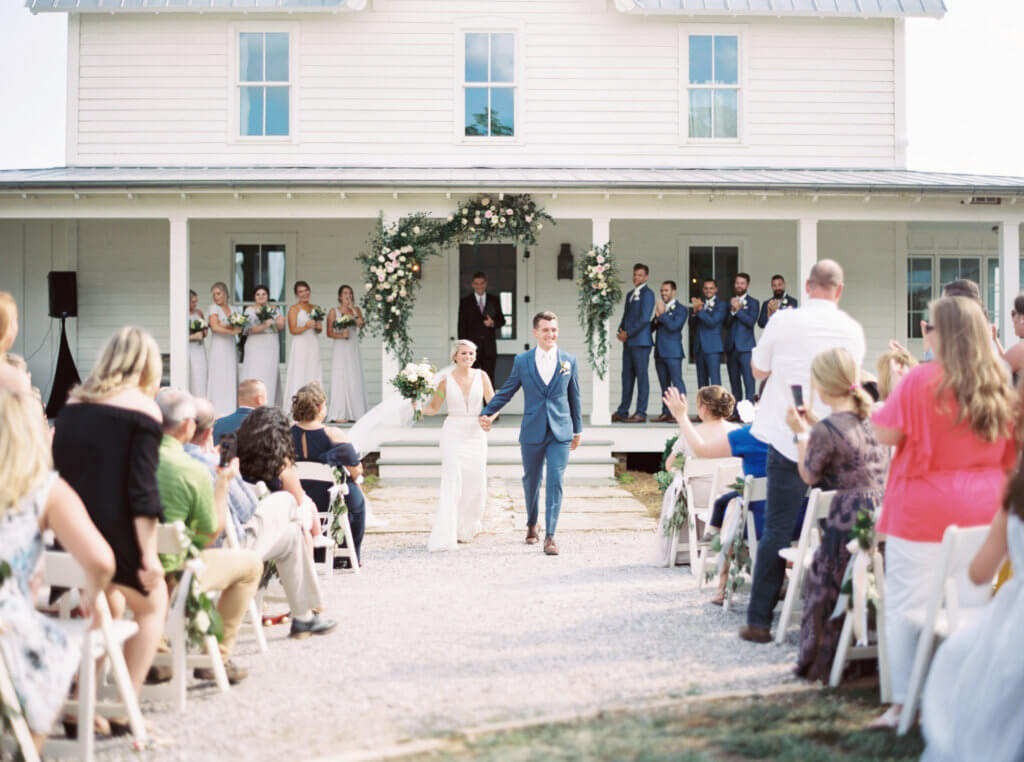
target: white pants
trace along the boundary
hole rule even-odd
[[[300,521],[295,520],[295,501],[292,495],[286,492],[274,492],[260,500],[257,510],[246,526],[245,547],[258,552],[264,561],[274,560],[293,616],[301,618],[308,616],[311,609],[322,608],[322,598],[312,556],[304,541],[304,532]]]
[[[917,542],[887,536],[885,550],[885,625],[893,700],[893,704],[903,704],[906,697],[915,654],[920,633],[920,629],[906,618],[905,614],[916,609],[924,610],[932,590],[932,573],[939,563],[941,543]]]

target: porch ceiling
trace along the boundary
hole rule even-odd
[[[875,18],[896,18],[919,16],[941,18],[946,12],[944,0],[615,0],[616,8],[624,13],[694,15],[751,15]]]
[[[883,193],[954,194],[978,196],[1024,195],[1024,177],[889,170],[609,168],[436,168],[364,167],[57,167],[57,168],[0,170],[0,193],[138,190],[163,191],[214,190],[239,191],[248,189],[323,190],[380,192],[404,190],[476,192],[483,189],[538,191],[561,190],[588,192],[658,192],[665,191],[777,193]]]
[[[263,12],[324,11],[328,12],[349,11],[359,11],[365,9],[368,0],[25,0],[25,4],[33,13],[46,12],[86,13],[91,12],[109,13],[130,12],[156,13],[179,12],[183,13],[224,12]]]

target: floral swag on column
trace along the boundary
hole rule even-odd
[[[594,246],[581,258],[578,267],[578,319],[583,328],[590,363],[598,377],[603,380],[606,375],[609,350],[608,321],[622,297],[617,264],[611,250],[610,243],[599,246]]]
[[[425,213],[417,212],[388,225],[379,217],[376,231],[358,259],[363,265],[365,281],[361,302],[366,318],[366,329],[371,335],[380,336],[390,353],[403,365],[412,360],[412,343],[408,328],[420,283],[419,278],[426,260],[450,244],[512,239],[518,243],[533,245],[545,222],[554,224],[554,220],[527,195],[498,194],[494,196],[483,195],[462,203],[444,220],[433,219]]]

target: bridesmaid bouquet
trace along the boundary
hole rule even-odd
[[[228,317],[227,321],[230,326],[240,328],[245,327],[248,323],[248,318],[244,313],[238,312],[232,312]]]
[[[339,313],[339,317],[333,322],[333,330],[338,331],[345,330],[350,328],[354,328],[357,324],[356,318],[354,316],[344,313]]]
[[[401,396],[416,403],[421,403],[429,398],[434,392],[433,382],[435,371],[427,362],[419,363],[408,363],[399,374],[392,379],[390,383],[396,388]],[[417,408],[413,418],[417,421],[422,420],[422,411]]]
[[[316,306],[311,309],[309,316],[309,320],[316,322],[321,322],[326,318],[326,313],[324,309],[320,306]]]
[[[195,318],[190,320],[189,327],[189,332],[190,334],[205,330],[207,326],[203,320]]]
[[[277,308],[269,304],[266,304],[256,309],[256,315],[259,322],[264,322],[270,320],[274,320],[277,314]]]

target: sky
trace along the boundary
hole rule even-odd
[[[910,169],[1024,176],[1024,101],[1016,84],[1024,71],[1024,46],[1018,42],[1024,27],[1024,2],[1020,0],[945,0],[949,11],[943,20],[911,19],[907,21],[907,77],[908,165]],[[64,166],[66,50],[66,14],[29,14],[21,0],[0,0],[0,102],[6,106],[0,121],[0,168]]]

